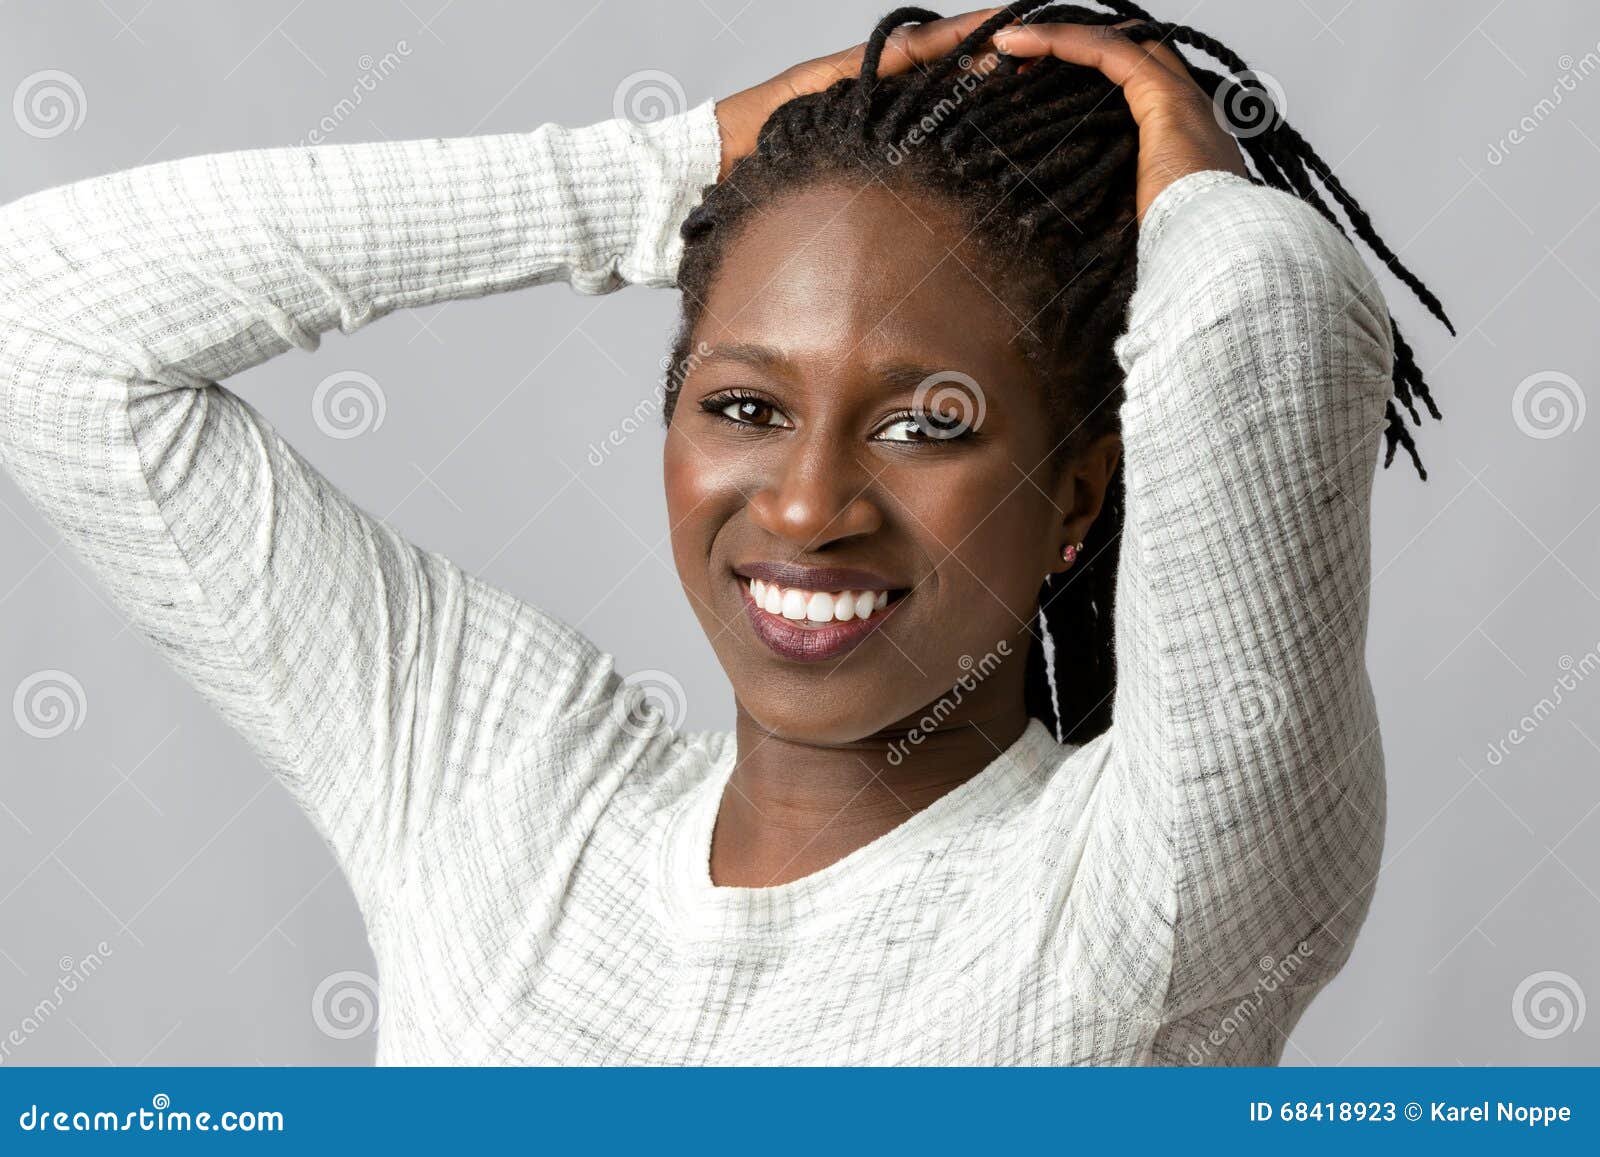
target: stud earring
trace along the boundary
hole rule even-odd
[[[1075,563],[1077,557],[1083,546],[1082,542],[1075,543],[1064,546],[1061,553],[1062,561],[1070,566]]]

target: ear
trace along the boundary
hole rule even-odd
[[[1050,573],[1061,573],[1071,568],[1061,557],[1062,546],[1083,541],[1100,513],[1112,478],[1120,461],[1122,450],[1120,435],[1114,432],[1102,435],[1082,450],[1063,466],[1058,476],[1052,500],[1062,515],[1058,531],[1059,539],[1051,544]]]

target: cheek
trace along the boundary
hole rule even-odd
[[[915,515],[931,539],[930,546],[942,589],[940,601],[948,609],[961,608],[960,620],[980,624],[986,631],[1007,633],[1029,619],[1045,572],[1040,567],[1040,540],[1049,535],[1055,514],[1049,503],[1007,463],[968,474],[953,485],[940,488],[936,494],[919,486]]]
[[[686,440],[669,428],[663,453],[663,479],[666,502],[672,526],[675,531],[686,515],[706,498],[706,484],[693,450]]]
[[[663,454],[663,482],[673,551],[681,580],[698,591],[707,584],[707,564],[717,532],[744,504],[736,468],[719,460],[718,456],[694,445],[674,427],[669,428]]]

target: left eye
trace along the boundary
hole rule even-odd
[[[781,413],[775,407],[759,399],[749,398],[737,398],[729,401],[719,409],[724,417],[741,424],[767,426],[784,426]]]
[[[934,413],[904,415],[894,419],[881,428],[876,438],[883,441],[912,442],[957,440],[971,432],[971,428],[961,419]]]

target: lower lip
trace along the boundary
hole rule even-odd
[[[780,656],[794,661],[811,662],[833,658],[849,651],[861,643],[887,619],[906,600],[903,596],[864,620],[857,619],[820,626],[803,626],[794,621],[771,614],[758,607],[749,588],[749,580],[740,576],[734,576],[741,589],[746,614],[758,638]]]

